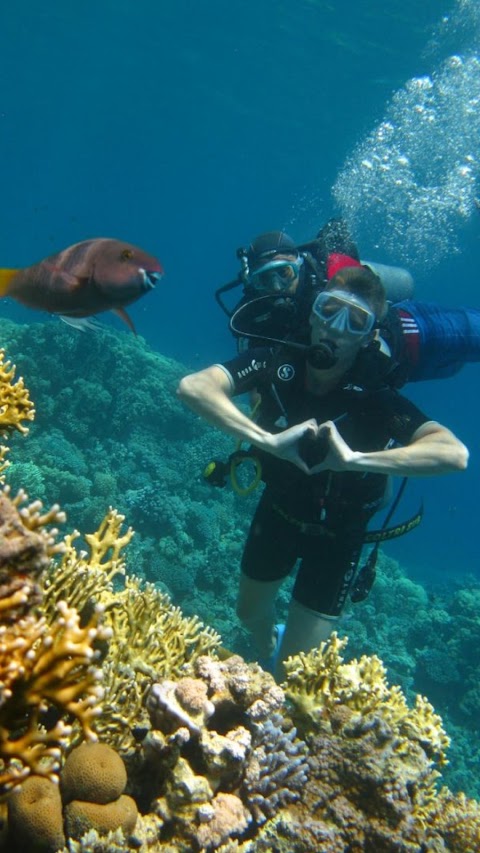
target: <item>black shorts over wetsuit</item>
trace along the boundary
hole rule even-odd
[[[280,580],[291,572],[298,558],[301,560],[292,597],[308,608],[333,617],[340,614],[355,574],[368,522],[383,500],[387,477],[379,474],[352,472],[323,472],[309,477],[291,463],[261,451],[253,450],[262,460],[262,478],[267,484],[252,521],[242,560],[242,572],[250,578],[263,581]],[[230,378],[234,396],[257,388],[262,398],[258,419],[259,424],[269,432],[278,432],[313,417],[319,424],[332,419],[343,438],[352,449],[366,452],[384,449],[394,443],[407,445],[419,427],[430,419],[408,400],[390,388],[365,389],[355,383],[353,370],[338,388],[320,398],[305,390],[305,359],[289,352],[259,348],[250,350],[219,366]],[[311,466],[317,461],[322,444],[305,440],[305,459]]]

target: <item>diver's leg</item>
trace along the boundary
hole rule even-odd
[[[282,663],[288,656],[302,651],[307,652],[317,647],[319,643],[328,638],[335,627],[336,621],[342,612],[355,576],[356,570],[362,547],[367,519],[362,524],[360,519],[361,507],[356,512],[352,508],[352,516],[358,515],[358,521],[350,529],[346,519],[339,519],[337,532],[330,529],[325,536],[307,536],[303,537],[302,558],[293,591],[291,604],[284,634],[275,662],[275,676],[281,681],[285,675]]]
[[[282,661],[302,651],[307,652],[313,648],[317,648],[321,642],[326,640],[335,629],[338,617],[318,612],[292,599],[289,609],[285,630],[276,662],[275,675],[280,681],[284,676]]]
[[[267,490],[262,497],[254,515],[242,557],[241,572],[237,604],[237,614],[242,622],[252,635],[261,657],[268,658],[272,651],[274,643],[275,599],[282,582],[289,574],[296,562],[297,550],[295,529],[274,510]]]
[[[237,601],[237,615],[244,626],[251,634],[261,658],[269,658],[274,647],[275,603],[278,591],[284,579],[273,581],[260,581],[253,579],[242,573],[240,579]]]

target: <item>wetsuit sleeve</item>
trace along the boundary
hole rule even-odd
[[[268,382],[271,372],[271,368],[272,354],[270,349],[266,348],[255,348],[247,351],[230,360],[216,365],[225,372],[231,383],[232,392],[234,396],[248,392],[256,388],[260,388]]]
[[[402,445],[406,445],[410,443],[414,434],[418,428],[432,419],[425,414],[413,403],[405,397],[390,389],[386,389],[377,395],[377,400],[370,410],[370,414],[375,419],[382,418],[388,433],[395,441]]]

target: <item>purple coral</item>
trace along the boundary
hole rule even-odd
[[[282,806],[297,801],[302,787],[307,781],[309,769],[306,758],[306,742],[296,739],[297,732],[295,728],[284,729],[286,722],[280,713],[276,713],[264,722],[256,726],[253,749],[249,758],[241,791],[258,826],[275,815]]]

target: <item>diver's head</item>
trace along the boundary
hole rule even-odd
[[[324,369],[336,366],[350,366],[361,349],[369,345],[375,336],[375,330],[386,309],[385,291],[379,278],[368,268],[359,265],[354,267],[344,267],[331,278],[326,288],[315,297],[310,315],[311,341],[309,360],[310,365],[318,369]]]
[[[293,240],[289,235],[282,231],[271,231],[260,235],[253,240],[246,253],[248,268],[248,286],[259,295],[280,293],[285,294],[293,294],[298,287],[303,258],[299,253]]]

